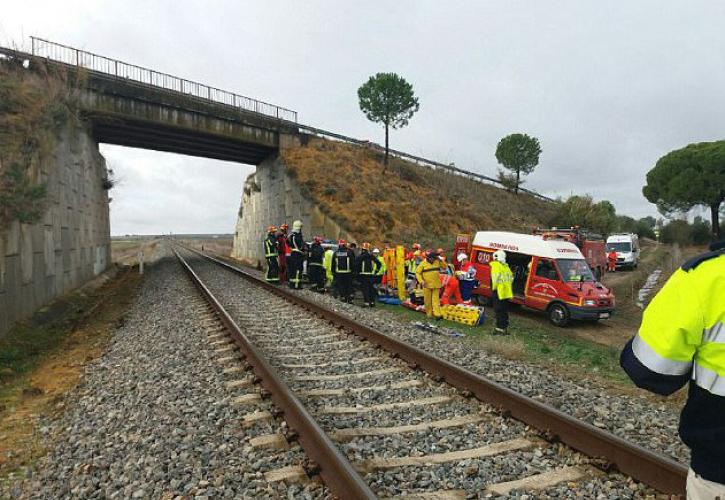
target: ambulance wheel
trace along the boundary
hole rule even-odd
[[[567,307],[564,305],[559,303],[555,303],[548,307],[549,320],[556,326],[563,327],[567,325],[570,318],[570,314]]]

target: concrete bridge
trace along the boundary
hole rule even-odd
[[[285,134],[298,134],[296,112],[282,107],[88,52],[32,37],[30,54],[4,49],[0,52],[12,57],[27,58],[30,62],[41,61],[64,68],[72,73],[82,71],[86,81],[81,93],[81,107],[97,142],[177,153],[256,165],[279,148]]]

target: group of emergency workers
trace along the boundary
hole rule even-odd
[[[293,224],[291,233],[288,234],[289,225],[269,226],[263,243],[266,265],[265,279],[271,283],[289,283],[290,288],[301,289],[306,261],[307,275],[313,291],[324,293],[330,284],[335,296],[345,302],[351,303],[356,281],[362,293],[365,306],[374,308],[377,294],[376,285],[381,283],[386,267],[378,248],[371,249],[370,243],[363,243],[358,252],[356,243],[348,243],[343,239],[338,240],[336,248],[324,248],[322,236],[315,236],[310,244],[306,243],[302,234],[303,223],[297,219]]]

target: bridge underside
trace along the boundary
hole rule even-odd
[[[278,148],[265,145],[252,143],[208,133],[195,129],[167,126],[161,124],[116,117],[94,116],[90,116],[94,138],[100,143],[104,143],[215,159],[258,165]]]

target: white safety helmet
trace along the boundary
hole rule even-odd
[[[298,232],[301,231],[303,224],[301,220],[296,220],[293,222],[292,229],[294,232]]]
[[[498,250],[493,253],[493,258],[494,260],[499,262],[504,263],[506,262],[506,252],[503,250]]]
[[[374,254],[379,254],[380,252],[381,251],[377,248],[374,248],[372,252]]]
[[[458,262],[462,262],[463,260],[468,259],[468,256],[464,253],[459,253],[457,256],[457,258]]]

